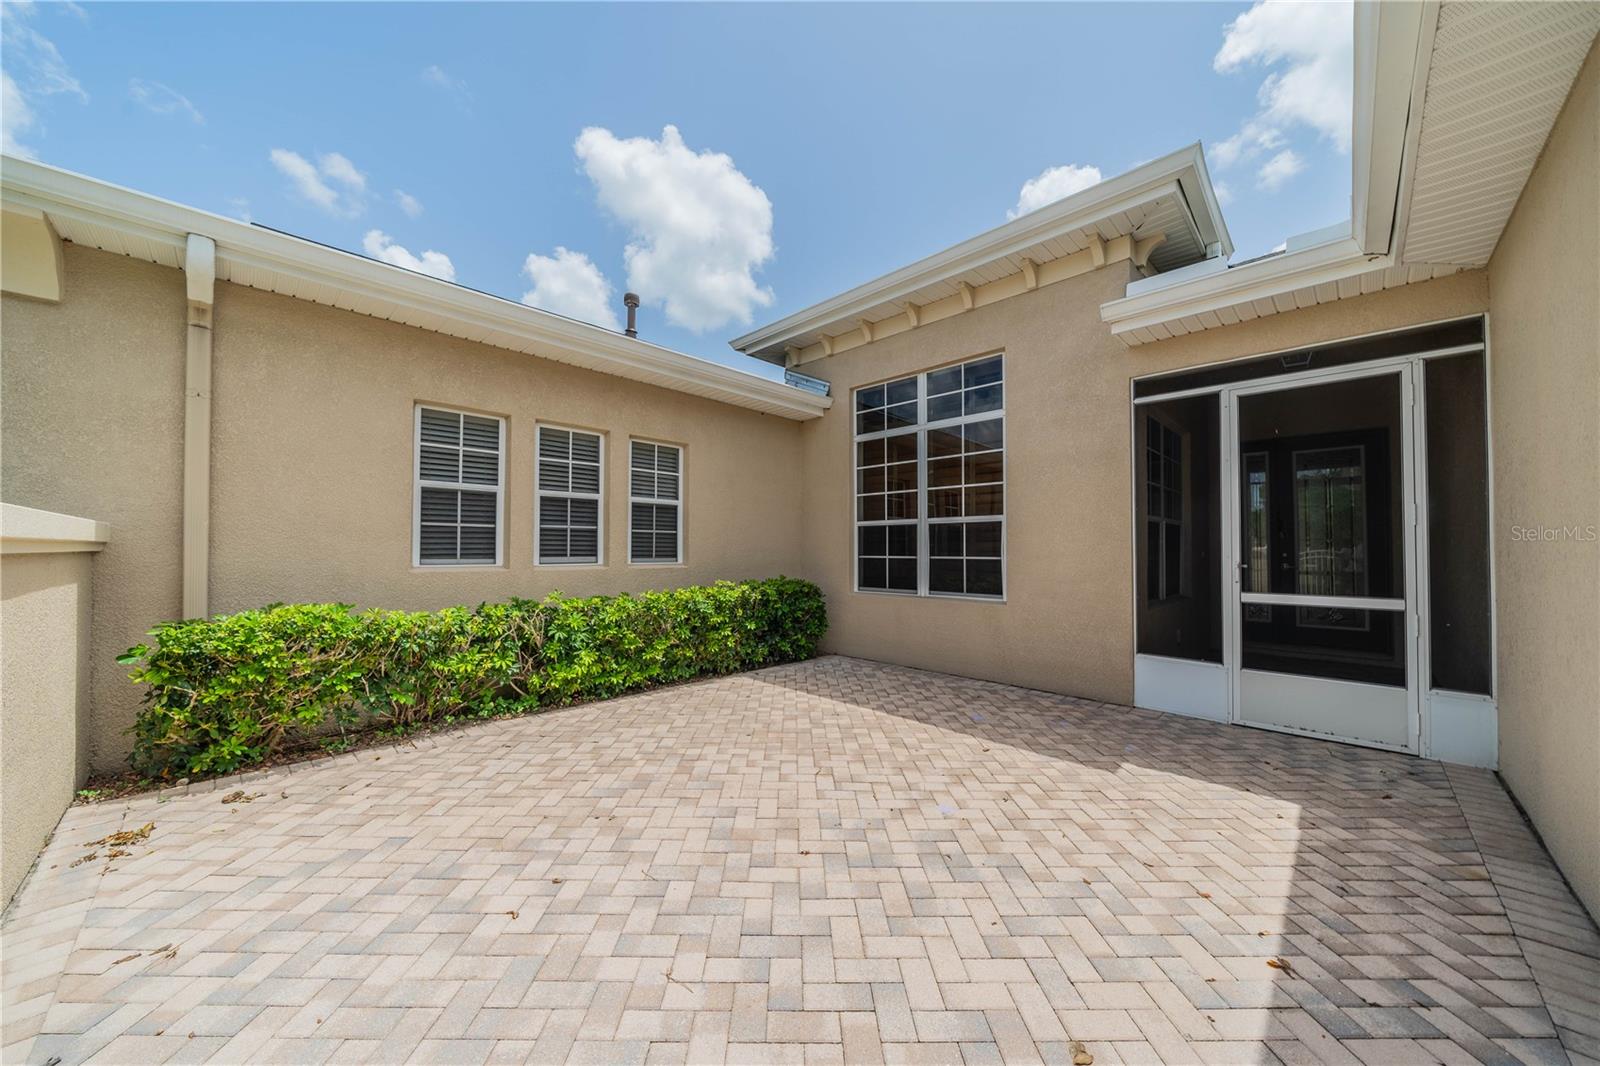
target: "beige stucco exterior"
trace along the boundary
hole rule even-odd
[[[9,901],[88,773],[91,553],[77,551],[41,552],[0,556],[0,722],[0,906]]]
[[[217,287],[212,395],[210,607],[214,614],[281,601],[346,601],[362,606],[419,609],[549,593],[610,593],[796,572],[800,559],[796,506],[802,492],[798,430],[790,420],[269,293],[223,284]],[[140,695],[114,657],[159,621],[180,616],[186,299],[182,272],[66,244],[64,300],[54,307],[7,295],[0,385],[5,395],[2,481],[7,502],[99,517],[120,531],[97,561],[90,681],[94,710],[91,756],[95,769],[119,768]],[[501,415],[508,423],[503,567],[412,567],[413,408],[419,401]],[[533,464],[535,424],[543,420],[602,432],[606,441],[605,564],[580,568],[533,565]],[[630,565],[627,560],[627,455],[631,436],[684,447],[684,560],[682,565]]]
[[[609,593],[771,575],[795,568],[799,541],[792,514],[802,486],[795,423],[676,392],[236,286],[219,286],[214,347],[211,604],[217,613],[278,601],[330,600],[417,609],[552,592]],[[419,401],[502,416],[508,420],[505,565],[499,568],[412,567],[413,407]],[[534,426],[542,421],[601,432],[605,449],[605,562],[598,566],[534,566]],[[636,437],[684,447],[684,565],[629,565],[627,552],[629,440]]]
[[[1099,304],[1122,294],[1131,274],[1123,262],[806,364],[806,372],[829,379],[839,402],[826,415],[801,427],[806,475],[803,515],[807,575],[822,584],[830,602],[829,650],[1124,703],[1133,699],[1132,492],[1130,381],[1137,376],[1481,312],[1488,306],[1487,278],[1480,270],[1128,350],[1099,321]],[[997,351],[1006,353],[1007,602],[853,592],[852,561],[853,453],[850,398],[853,388]]]
[[[1492,347],[1491,369],[1495,488],[1495,545],[1501,771],[1591,914],[1600,914],[1600,585],[1600,258],[1600,54],[1592,50],[1489,264]]]
[[[211,322],[208,605],[216,613],[281,601],[332,601],[412,610],[552,592],[607,593],[788,573],[818,581],[829,600],[828,650],[1126,704],[1134,700],[1133,431],[1129,389],[1135,377],[1489,312],[1501,766],[1584,900],[1600,909],[1600,543],[1600,234],[1600,88],[1592,54],[1489,267],[1125,349],[1101,319],[1101,305],[1122,296],[1134,272],[1126,253],[1097,268],[1066,264],[1033,280],[1005,279],[889,325],[804,350],[804,371],[832,383],[835,407],[803,423],[268,292],[219,282]],[[119,768],[139,696],[114,657],[155,623],[182,613],[187,300],[183,272],[66,244],[62,247],[60,303],[7,293],[0,365],[0,476],[6,501],[105,520],[119,533],[92,564],[96,595],[66,604],[57,591],[80,580],[64,570],[38,579],[55,630],[74,620],[75,641],[91,713],[70,744],[97,769]],[[1007,594],[1003,602],[855,592],[852,389],[996,352],[1005,353]],[[413,567],[414,407],[420,402],[505,417],[508,421],[501,567]],[[534,437],[540,422],[598,431],[606,439],[604,563],[590,567],[534,565]],[[627,562],[629,439],[675,442],[684,450],[684,562],[641,567]],[[43,731],[33,760],[62,746],[60,732]],[[6,637],[11,640],[11,568],[8,562]],[[1548,540],[1516,530],[1574,530]],[[6,804],[15,780],[8,743]]]
[[[66,287],[60,304],[50,305],[6,295],[3,299],[4,334],[0,350],[0,489],[6,502],[108,522],[119,534],[94,560],[96,592],[90,638],[91,766],[116,770],[129,747],[126,734],[140,697],[114,656],[141,639],[153,624],[181,614],[180,582],[185,298],[181,272],[65,244]]]

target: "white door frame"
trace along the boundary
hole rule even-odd
[[[1221,480],[1224,490],[1221,530],[1225,550],[1221,554],[1224,599],[1224,658],[1229,674],[1229,721],[1238,724],[1413,753],[1420,753],[1423,705],[1420,672],[1423,662],[1420,644],[1422,625],[1418,575],[1420,556],[1416,434],[1415,429],[1418,356],[1410,356],[1240,383],[1220,389],[1222,439]],[[1239,443],[1238,409],[1241,398],[1365,378],[1398,376],[1401,396],[1401,479],[1396,487],[1402,494],[1403,603],[1406,680],[1405,692],[1406,744],[1393,745],[1327,731],[1303,729],[1285,725],[1246,721],[1241,712],[1243,595],[1241,573],[1240,518],[1243,501],[1238,469]],[[1313,602],[1331,598],[1252,594],[1252,601],[1299,605],[1327,605]],[[1395,600],[1337,598],[1343,606],[1374,608],[1395,606]],[[1347,687],[1352,683],[1329,681],[1330,687]]]

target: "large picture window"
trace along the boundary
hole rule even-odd
[[[682,561],[681,532],[682,453],[680,447],[636,440],[630,446],[630,563],[678,563]]]
[[[603,443],[600,434],[541,425],[538,430],[536,448],[537,491],[536,496],[537,562],[542,565],[598,563],[601,557]]]
[[[418,405],[416,413],[414,564],[420,566],[475,565],[499,565],[502,521],[504,419]]]
[[[861,591],[996,598],[1004,597],[1005,510],[1003,356],[996,355],[855,390],[856,588]]]

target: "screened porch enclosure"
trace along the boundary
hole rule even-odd
[[[1454,750],[1449,733],[1458,728],[1472,735],[1468,760],[1492,763],[1494,725],[1486,367],[1482,320],[1475,320],[1202,369],[1134,383],[1135,701],[1142,706],[1427,754],[1429,749]]]

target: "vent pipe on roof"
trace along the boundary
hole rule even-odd
[[[623,301],[627,311],[627,321],[625,335],[631,338],[637,338],[636,317],[637,309],[640,305],[640,298],[636,293],[629,292],[624,294]]]

